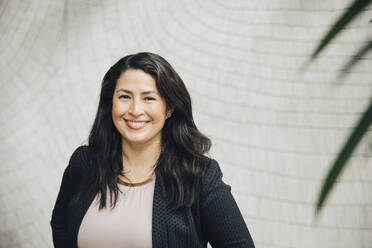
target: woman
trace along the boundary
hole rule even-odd
[[[182,80],[167,61],[158,55],[150,53],[139,53],[122,58],[110,68],[103,79],[99,104],[96,118],[89,136],[88,146],[81,146],[75,150],[64,173],[60,189],[53,212],[51,222],[54,247],[114,247],[170,247],[207,247],[207,241],[214,247],[254,247],[251,237],[228,185],[222,181],[222,174],[217,161],[204,155],[210,149],[211,143],[209,139],[198,131],[193,120],[190,96]]]

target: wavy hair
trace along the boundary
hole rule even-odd
[[[165,99],[167,108],[173,110],[172,115],[166,120],[162,130],[162,137],[161,152],[155,165],[156,180],[160,180],[163,195],[173,208],[189,207],[195,202],[202,187],[202,178],[205,172],[202,161],[204,154],[210,150],[211,144],[210,139],[198,131],[193,119],[191,99],[182,79],[167,61],[158,54],[143,52],[126,56],[113,65],[104,76],[102,83],[99,104],[94,123],[89,136],[88,146],[92,159],[92,168],[85,184],[86,188],[100,194],[100,204],[99,209],[105,208],[107,188],[110,192],[110,207],[115,207],[118,195],[117,177],[123,170],[121,134],[117,131],[112,119],[112,101],[117,81],[121,74],[129,69],[136,69],[141,70],[153,77],[160,95]]]

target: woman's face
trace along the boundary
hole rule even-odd
[[[155,142],[159,142],[161,145],[161,132],[166,119],[166,102],[157,90],[155,80],[148,74],[141,70],[129,69],[122,73],[117,82],[113,97],[112,116],[113,121],[116,128],[122,136],[123,143],[134,144],[143,144]]]

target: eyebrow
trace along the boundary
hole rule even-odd
[[[153,93],[159,95],[156,91],[151,90],[149,91],[144,91],[140,93],[143,95],[145,95]],[[131,94],[133,94],[130,90],[124,89],[120,89],[116,91],[117,93],[121,91]]]

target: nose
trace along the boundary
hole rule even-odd
[[[131,103],[130,107],[128,112],[133,116],[138,116],[142,114],[143,113],[143,109],[142,105],[140,101],[134,99]]]

